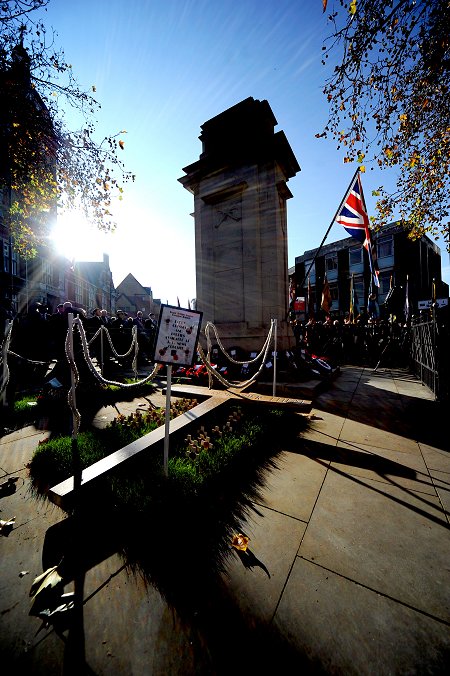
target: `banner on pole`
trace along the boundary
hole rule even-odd
[[[183,366],[193,366],[195,359],[197,345],[203,313],[178,307],[162,304],[160,313],[155,345],[154,361],[161,364]]]
[[[303,312],[304,313],[306,309],[306,301],[305,297],[297,297],[294,301],[294,311],[299,313]]]

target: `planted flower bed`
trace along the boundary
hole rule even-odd
[[[167,478],[163,472],[163,456],[159,450],[140,453],[138,460],[124,464],[105,479],[94,494],[88,493],[78,507],[87,532],[95,519],[95,546],[106,533],[109,540],[114,537],[116,549],[121,552],[129,566],[140,571],[148,581],[154,583],[169,602],[179,607],[187,602],[190,608],[197,603],[198,590],[224,570],[234,536],[245,529],[246,518],[259,502],[267,471],[276,468],[276,456],[305,426],[305,418],[286,411],[266,411],[261,416],[255,407],[241,408],[231,404],[222,415],[217,410],[205,421],[171,442]],[[94,430],[78,435],[79,464],[84,468],[163,424],[164,410],[150,410],[127,417],[119,416],[104,430]],[[73,475],[72,442],[68,436],[42,443],[34,454],[29,469],[35,495],[45,496],[46,489]],[[194,404],[181,399],[173,409],[172,414],[178,415]]]

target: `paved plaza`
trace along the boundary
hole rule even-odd
[[[0,482],[17,476],[16,492],[0,497],[1,520],[15,516],[15,526],[8,536],[1,537],[0,628],[2,673],[55,674],[87,674],[125,676],[212,674],[446,674],[450,660],[450,457],[448,415],[423,385],[405,371],[343,367],[339,376],[313,400],[309,428],[296,445],[284,450],[267,479],[261,502],[255,505],[245,527],[250,550],[246,557],[232,553],[227,571],[188,621],[164,600],[158,589],[129,572],[117,552],[107,552],[82,575],[82,608],[70,630],[40,629],[41,621],[29,615],[31,582],[43,571],[43,546],[49,532],[56,532],[66,517],[58,507],[31,497],[26,467],[38,443],[50,433],[31,426],[0,438]],[[98,411],[96,424],[103,424],[118,412],[112,406]],[[116,404],[119,411],[124,414],[136,409],[138,401]],[[157,405],[163,405],[165,399],[160,391],[149,397]]]

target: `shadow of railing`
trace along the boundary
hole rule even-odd
[[[345,477],[355,483],[362,485],[368,490],[381,494],[387,499],[397,503],[448,530],[449,526],[443,509],[441,519],[430,512],[429,509],[436,510],[436,503],[428,498],[434,497],[408,487],[404,483],[400,483],[397,479],[408,479],[417,483],[417,486],[423,485],[432,486],[431,477],[427,474],[419,471],[365,449],[358,449],[357,444],[346,442],[346,447],[341,447],[305,438],[302,445],[301,454],[311,458],[325,467],[330,471]],[[378,476],[383,483],[394,486],[405,493],[405,500],[382,489],[382,483],[366,482],[369,477],[359,476],[352,472],[350,468],[357,468],[372,471],[375,475],[374,479]],[[414,496],[415,501],[424,504],[424,510],[406,500],[407,495]]]
[[[391,372],[387,375],[381,372],[374,374],[370,369],[353,368],[349,367],[344,373],[347,377],[350,372],[355,371],[355,379],[352,388],[347,384],[341,385],[339,378],[332,382],[325,395],[319,397],[314,402],[314,407],[359,423],[423,443],[450,452],[447,407],[440,402],[423,397],[410,395],[404,390],[400,392],[383,386],[384,382],[394,384],[402,378],[402,382],[415,382],[420,387],[420,381],[406,371]]]

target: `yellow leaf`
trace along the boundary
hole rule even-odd
[[[234,548],[240,551],[246,551],[248,547],[249,538],[246,536],[242,534],[238,534],[233,537],[231,544]]]
[[[48,569],[43,573],[37,577],[35,579],[31,587],[29,594],[30,597],[34,597],[46,588],[52,588],[58,585],[62,582],[62,578],[59,573],[57,565],[53,567]]]
[[[359,168],[359,169],[361,173],[365,173],[366,169],[364,165],[361,165]]]
[[[349,12],[352,16],[353,15],[356,13],[356,0],[352,0],[349,7]]]

